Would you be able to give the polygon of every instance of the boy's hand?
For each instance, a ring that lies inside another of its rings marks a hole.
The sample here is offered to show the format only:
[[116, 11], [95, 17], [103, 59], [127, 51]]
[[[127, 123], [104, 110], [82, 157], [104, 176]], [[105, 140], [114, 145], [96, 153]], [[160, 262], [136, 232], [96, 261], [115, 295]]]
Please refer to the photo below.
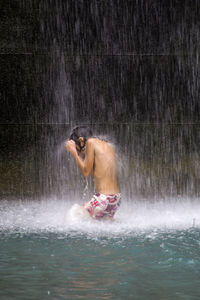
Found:
[[76, 145], [74, 141], [72, 140], [68, 140], [67, 142], [66, 140], [65, 146], [66, 150], [72, 154], [73, 155], [77, 154]]

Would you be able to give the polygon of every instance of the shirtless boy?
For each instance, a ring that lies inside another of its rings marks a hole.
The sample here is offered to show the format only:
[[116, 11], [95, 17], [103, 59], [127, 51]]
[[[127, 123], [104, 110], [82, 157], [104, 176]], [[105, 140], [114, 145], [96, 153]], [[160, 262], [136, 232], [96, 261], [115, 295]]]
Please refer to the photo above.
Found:
[[119, 190], [117, 182], [117, 176], [116, 155], [114, 150], [112, 146], [107, 142], [92, 136], [92, 131], [86, 126], [79, 126], [74, 128], [71, 135], [69, 140], [66, 143], [66, 149], [74, 158], [83, 175], [87, 177], [92, 173], [94, 177], [96, 189], [96, 194], [94, 194], [91, 200], [83, 205], [84, 210], [89, 213], [90, 216], [95, 219], [112, 219], [120, 204], [120, 200], [121, 196]]

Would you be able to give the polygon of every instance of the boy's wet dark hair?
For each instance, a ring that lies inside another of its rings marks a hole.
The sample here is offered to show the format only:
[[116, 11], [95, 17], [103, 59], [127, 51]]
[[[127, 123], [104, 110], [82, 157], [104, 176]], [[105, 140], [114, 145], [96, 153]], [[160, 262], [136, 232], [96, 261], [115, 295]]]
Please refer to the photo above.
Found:
[[[79, 126], [75, 127], [72, 131], [71, 136], [70, 134], [70, 139], [74, 141], [80, 148], [81, 151], [84, 148], [88, 138], [92, 137], [93, 135], [92, 131], [89, 127], [85, 126]], [[84, 139], [84, 146], [81, 146], [79, 139], [81, 137], [85, 138]]]

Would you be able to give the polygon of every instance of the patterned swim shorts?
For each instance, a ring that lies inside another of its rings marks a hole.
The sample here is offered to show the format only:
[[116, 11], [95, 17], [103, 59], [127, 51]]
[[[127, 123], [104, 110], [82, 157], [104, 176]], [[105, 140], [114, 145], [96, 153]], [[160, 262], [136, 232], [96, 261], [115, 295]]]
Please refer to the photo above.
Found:
[[94, 218], [94, 219], [98, 219], [98, 220], [103, 218], [106, 216], [110, 218], [112, 218], [120, 205], [121, 200], [121, 195], [120, 193], [116, 194], [106, 195], [98, 193], [97, 193], [95, 194], [94, 194], [91, 200], [87, 203], [85, 205], [86, 210], [89, 212], [90, 216]]

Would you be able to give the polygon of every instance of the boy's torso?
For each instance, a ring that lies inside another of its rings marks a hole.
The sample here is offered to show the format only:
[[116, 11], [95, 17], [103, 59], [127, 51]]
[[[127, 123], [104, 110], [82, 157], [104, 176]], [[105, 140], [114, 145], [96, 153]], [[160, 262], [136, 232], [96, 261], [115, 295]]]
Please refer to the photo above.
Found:
[[112, 146], [107, 142], [96, 138], [92, 138], [92, 142], [94, 150], [94, 156], [93, 173], [95, 181], [96, 187], [97, 192], [104, 194], [115, 194], [119, 192], [118, 186], [117, 183], [117, 172], [116, 155], [114, 150]]

